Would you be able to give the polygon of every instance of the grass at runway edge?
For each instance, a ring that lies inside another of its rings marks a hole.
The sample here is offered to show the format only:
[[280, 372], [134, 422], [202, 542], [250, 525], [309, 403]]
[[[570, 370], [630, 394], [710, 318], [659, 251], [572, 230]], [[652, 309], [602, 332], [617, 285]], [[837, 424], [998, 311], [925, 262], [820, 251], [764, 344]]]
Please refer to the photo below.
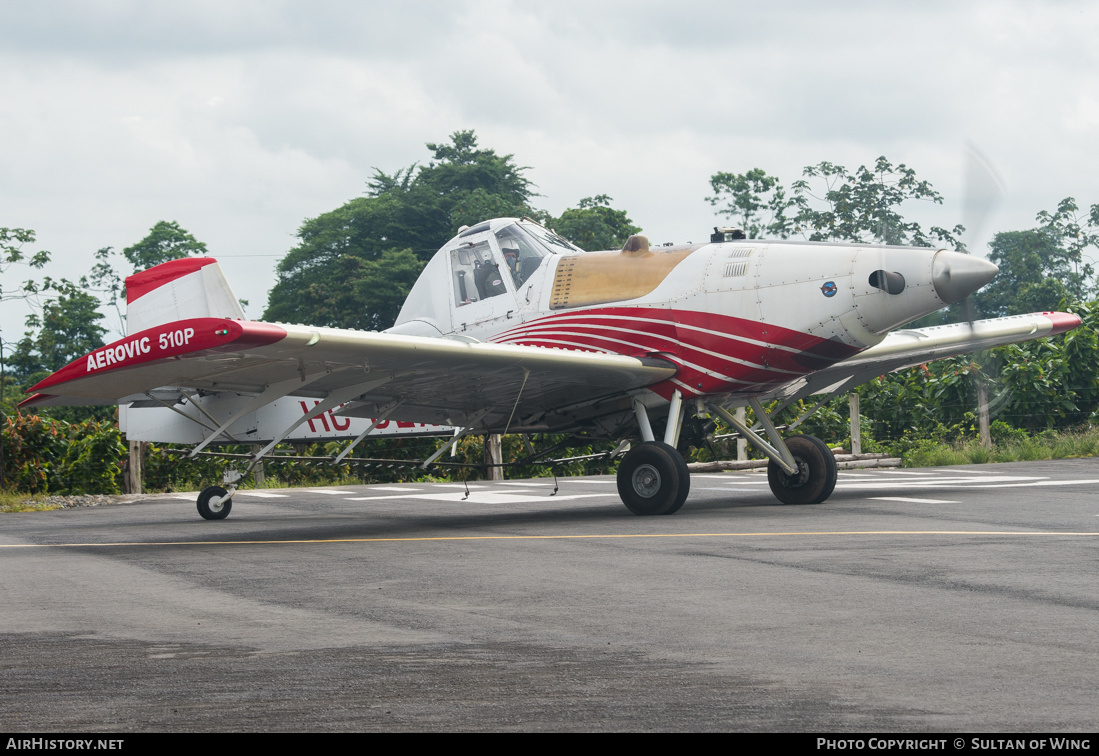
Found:
[[903, 467], [923, 467], [1082, 458], [1099, 456], [1099, 428], [1091, 428], [1077, 432], [1045, 433], [1031, 437], [1019, 437], [996, 441], [987, 449], [974, 439], [949, 443], [930, 441], [920, 442], [903, 454]]
[[45, 501], [45, 496], [35, 496], [7, 491], [0, 491], [0, 513], [11, 513], [55, 510], [61, 508], [61, 505]]

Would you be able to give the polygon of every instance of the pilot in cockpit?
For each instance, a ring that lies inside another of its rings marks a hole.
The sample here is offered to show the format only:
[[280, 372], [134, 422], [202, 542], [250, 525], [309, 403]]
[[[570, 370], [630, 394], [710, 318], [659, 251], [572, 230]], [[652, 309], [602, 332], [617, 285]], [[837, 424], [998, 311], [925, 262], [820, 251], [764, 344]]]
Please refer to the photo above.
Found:
[[500, 240], [500, 245], [508, 268], [511, 274], [516, 287], [521, 286], [521, 281], [519, 265], [519, 257], [520, 253], [518, 245], [515, 240], [505, 238]]

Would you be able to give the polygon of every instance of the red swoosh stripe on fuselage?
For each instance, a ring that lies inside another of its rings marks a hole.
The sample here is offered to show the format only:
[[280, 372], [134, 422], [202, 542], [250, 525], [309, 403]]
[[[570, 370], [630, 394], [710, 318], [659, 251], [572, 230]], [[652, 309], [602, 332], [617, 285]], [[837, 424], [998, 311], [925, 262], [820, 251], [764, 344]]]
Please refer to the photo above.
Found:
[[[860, 351], [856, 348], [775, 325], [710, 313], [649, 308], [602, 308], [553, 315], [525, 323], [495, 336], [491, 341], [536, 346], [592, 350], [638, 356], [657, 353], [666, 355], [680, 366], [680, 372], [668, 382], [694, 393], [768, 390], [799, 376], [819, 370]], [[670, 395], [674, 387], [662, 384], [653, 389]]]

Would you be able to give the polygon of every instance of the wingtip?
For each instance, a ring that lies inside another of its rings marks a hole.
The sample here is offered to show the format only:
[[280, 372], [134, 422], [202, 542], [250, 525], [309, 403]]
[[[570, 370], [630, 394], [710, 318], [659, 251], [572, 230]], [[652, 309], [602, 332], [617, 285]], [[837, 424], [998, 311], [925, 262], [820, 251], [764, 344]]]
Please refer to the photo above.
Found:
[[1082, 319], [1078, 316], [1071, 313], [1055, 312], [1043, 312], [1042, 315], [1052, 322], [1053, 327], [1049, 335], [1057, 335], [1074, 329], [1082, 324]]

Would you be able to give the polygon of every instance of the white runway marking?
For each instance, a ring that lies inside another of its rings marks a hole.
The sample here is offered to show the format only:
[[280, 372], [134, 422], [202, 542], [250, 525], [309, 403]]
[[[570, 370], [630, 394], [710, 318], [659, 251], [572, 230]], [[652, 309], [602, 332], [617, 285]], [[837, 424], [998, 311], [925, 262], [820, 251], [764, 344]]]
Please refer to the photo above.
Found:
[[[542, 495], [523, 495], [518, 492], [512, 493], [497, 493], [485, 491], [473, 492], [464, 502], [482, 504], [510, 504], [544, 502], [589, 498], [610, 497], [618, 498], [616, 493], [572, 494]], [[441, 501], [462, 502], [464, 494], [454, 493], [425, 495], [419, 498]]]
[[385, 491], [408, 492], [417, 492], [423, 490], [420, 488], [407, 487], [397, 486], [380, 486], [371, 490]]
[[479, 504], [515, 504], [545, 502], [589, 498], [617, 498], [617, 493], [569, 494], [559, 494], [552, 496], [548, 494], [540, 495], [525, 494], [518, 492], [499, 493], [487, 491], [472, 491], [467, 499], [464, 492], [455, 492], [412, 495], [408, 494], [398, 495], [357, 497], [345, 499], [347, 501], [361, 501], [407, 499]]
[[288, 494], [276, 493], [270, 493], [261, 491], [247, 490], [239, 490], [233, 496], [237, 496], [243, 495], [248, 496], [252, 496], [262, 498], [285, 498], [289, 496]]
[[871, 481], [865, 480], [853, 481], [844, 485], [844, 489], [858, 489], [879, 487], [883, 485], [895, 487], [938, 487], [974, 484], [967, 487], [988, 487], [992, 479], [997, 485], [1014, 484], [1025, 481], [1029, 485], [1036, 485], [1045, 484], [1050, 479], [1037, 476], [1005, 476], [993, 479], [985, 477], [958, 476], [956, 477], [944, 477], [921, 479], [904, 479]]
[[356, 492], [333, 489], [304, 489], [303, 493], [310, 493], [330, 495], [348, 495]]
[[996, 483], [992, 484], [983, 483], [978, 485], [970, 486], [972, 488], [999, 488], [1006, 487], [1049, 486], [1095, 484], [1099, 483], [1099, 479], [1069, 480], [1062, 480], [1056, 481], [1045, 479], [1038, 482], [1028, 483], [1014, 483], [1000, 484]]
[[871, 500], [879, 500], [912, 503], [946, 504], [955, 504], [961, 502], [946, 500], [942, 500], [919, 498], [897, 497], [870, 497]]

